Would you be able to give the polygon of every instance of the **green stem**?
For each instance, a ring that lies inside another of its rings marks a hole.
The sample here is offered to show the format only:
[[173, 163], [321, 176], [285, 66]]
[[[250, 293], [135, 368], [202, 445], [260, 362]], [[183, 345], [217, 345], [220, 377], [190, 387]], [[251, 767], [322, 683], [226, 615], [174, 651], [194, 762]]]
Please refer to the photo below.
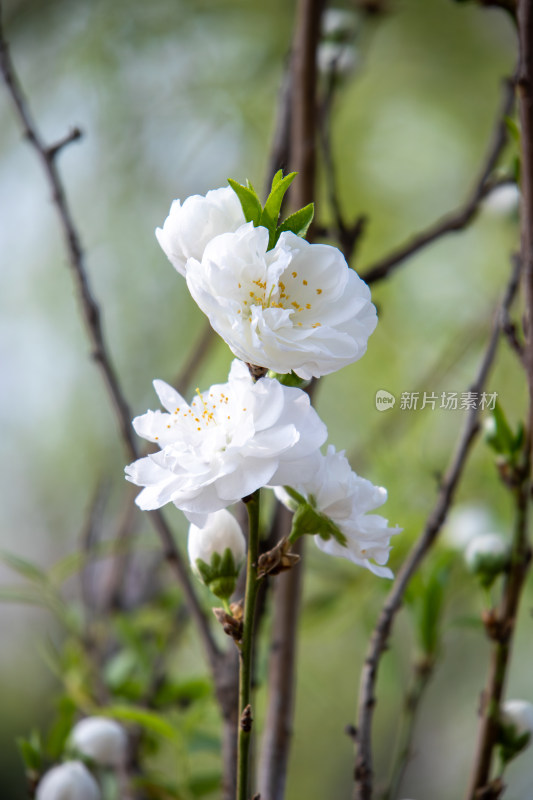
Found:
[[259, 582], [257, 578], [257, 566], [259, 543], [259, 521], [260, 489], [244, 500], [247, 506], [249, 521], [248, 549], [242, 644], [240, 655], [239, 694], [238, 766], [237, 785], [237, 800], [248, 800], [249, 769], [251, 734], [251, 720], [248, 725], [243, 718], [243, 712], [250, 704], [251, 698], [252, 664], [255, 606]]

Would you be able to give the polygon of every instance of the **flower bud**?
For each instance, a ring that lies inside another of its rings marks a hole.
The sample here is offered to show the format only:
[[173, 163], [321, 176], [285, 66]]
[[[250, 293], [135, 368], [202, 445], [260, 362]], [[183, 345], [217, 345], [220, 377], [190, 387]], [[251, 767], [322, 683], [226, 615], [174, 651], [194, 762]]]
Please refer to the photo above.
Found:
[[213, 594], [224, 600], [228, 600], [235, 589], [236, 580], [245, 557], [246, 546], [245, 539], [239, 524], [233, 515], [225, 509], [209, 514], [204, 527], [200, 528], [193, 524], [189, 527], [188, 552], [192, 569]]
[[324, 38], [345, 38], [348, 36], [353, 36], [356, 31], [357, 25], [357, 15], [352, 10], [335, 8], [329, 8], [324, 11], [321, 21], [321, 33]]
[[530, 744], [533, 733], [533, 705], [527, 701], [519, 700], [508, 700], [502, 704], [500, 714], [499, 742], [501, 747], [502, 760], [507, 763]]
[[100, 790], [94, 778], [84, 764], [78, 761], [68, 761], [53, 768], [47, 772], [39, 783], [36, 794], [36, 800], [101, 800]]
[[471, 540], [465, 551], [465, 560], [468, 570], [480, 578], [482, 585], [487, 587], [491, 585], [497, 576], [507, 568], [510, 556], [510, 550], [507, 542], [500, 534], [488, 533], [477, 536]]
[[127, 736], [122, 726], [114, 720], [103, 717], [93, 716], [81, 720], [73, 728], [70, 737], [70, 744], [82, 755], [91, 759], [99, 765], [106, 767], [117, 768], [123, 766], [126, 760], [127, 748]]

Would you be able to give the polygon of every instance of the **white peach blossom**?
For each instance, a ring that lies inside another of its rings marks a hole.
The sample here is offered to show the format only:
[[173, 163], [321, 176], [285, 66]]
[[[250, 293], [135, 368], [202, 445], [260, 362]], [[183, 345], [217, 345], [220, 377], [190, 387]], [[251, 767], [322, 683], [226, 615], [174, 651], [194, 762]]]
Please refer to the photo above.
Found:
[[199, 526], [204, 526], [208, 514], [231, 505], [264, 485], [280, 485], [288, 482], [295, 473], [309, 479], [318, 464], [319, 448], [327, 436], [327, 429], [310, 404], [308, 395], [299, 389], [282, 386], [278, 381], [265, 377], [254, 383], [245, 364], [234, 360], [227, 383], [213, 386], [205, 392], [198, 392], [189, 405], [178, 392], [162, 381], [154, 381], [154, 387], [166, 412], [150, 411], [134, 419], [133, 424], [138, 435], [160, 445], [161, 451], [137, 460], [126, 468], [127, 479], [143, 488], [136, 501], [140, 508], [147, 510], [158, 508], [170, 502], [182, 510], [190, 521]]
[[348, 265], [338, 248], [323, 244], [311, 244], [290, 232], [283, 232], [274, 248], [268, 252], [269, 235], [267, 229], [247, 223], [234, 232], [221, 235], [208, 242], [201, 260], [191, 259], [187, 262], [186, 278], [191, 295], [208, 317], [213, 328], [226, 342], [236, 356], [246, 362], [281, 373], [295, 372], [302, 380], [325, 375], [357, 360], [366, 352], [368, 338], [377, 325], [376, 310], [370, 300], [369, 288]]
[[183, 203], [178, 199], [173, 201], [169, 214], [164, 223], [163, 228], [156, 228], [156, 237], [167, 257], [180, 274], [185, 275], [187, 261], [190, 257], [201, 260], [205, 248], [209, 241], [220, 234], [236, 230], [246, 221], [239, 199], [231, 187], [224, 187], [208, 191], [205, 196], [195, 195], [188, 197]]
[[[380, 577], [393, 578], [392, 571], [384, 566], [388, 561], [391, 537], [401, 532], [401, 528], [388, 526], [388, 521], [380, 515], [369, 513], [382, 505], [388, 499], [386, 490], [357, 475], [352, 469], [343, 451], [337, 453], [331, 444], [325, 456], [321, 456], [319, 468], [310, 480], [288, 484], [305, 498], [314, 509], [334, 524], [340, 533], [343, 543], [333, 536], [326, 539], [319, 535], [314, 536], [315, 542], [322, 551], [328, 554], [342, 557], [368, 569]], [[296, 503], [285, 491], [276, 489], [276, 493], [280, 500], [295, 511]]]

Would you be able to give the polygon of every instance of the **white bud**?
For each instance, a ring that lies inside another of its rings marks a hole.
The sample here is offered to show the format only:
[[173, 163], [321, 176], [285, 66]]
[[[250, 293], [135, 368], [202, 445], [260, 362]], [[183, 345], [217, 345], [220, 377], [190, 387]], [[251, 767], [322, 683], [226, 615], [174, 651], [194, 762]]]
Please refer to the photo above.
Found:
[[357, 15], [351, 10], [347, 9], [329, 8], [323, 13], [321, 21], [321, 30], [323, 38], [338, 37], [345, 37], [348, 35], [353, 35], [357, 26]]
[[487, 196], [484, 202], [485, 209], [494, 216], [498, 216], [503, 217], [508, 216], [518, 211], [520, 200], [520, 191], [518, 187], [515, 183], [510, 183], [498, 186]]
[[217, 596], [227, 598], [233, 593], [236, 580], [245, 557], [246, 547], [245, 539], [239, 524], [233, 515], [225, 509], [209, 514], [205, 525], [201, 528], [191, 523], [189, 530], [188, 545], [188, 552], [192, 570], [210, 589]]
[[94, 778], [84, 764], [78, 761], [68, 761], [53, 768], [47, 772], [39, 783], [36, 794], [36, 800], [101, 800], [100, 790]]
[[491, 533], [486, 533], [475, 537], [470, 542], [465, 551], [465, 561], [468, 568], [474, 574], [490, 576], [494, 577], [505, 569], [508, 563], [510, 555], [510, 550], [508, 542], [499, 534]]
[[513, 728], [515, 736], [518, 738], [526, 734], [533, 735], [533, 706], [530, 702], [522, 700], [508, 700], [503, 703], [501, 707], [501, 720], [502, 724]]
[[74, 726], [70, 735], [70, 743], [80, 754], [91, 759], [101, 766], [119, 768], [125, 764], [127, 752], [127, 736], [122, 726], [114, 720], [103, 717], [94, 716], [83, 719]]

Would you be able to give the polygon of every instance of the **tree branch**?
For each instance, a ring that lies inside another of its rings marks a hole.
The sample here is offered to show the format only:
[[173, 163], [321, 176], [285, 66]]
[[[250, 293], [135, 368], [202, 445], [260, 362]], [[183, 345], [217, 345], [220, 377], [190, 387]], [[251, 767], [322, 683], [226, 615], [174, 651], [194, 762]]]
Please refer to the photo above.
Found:
[[[85, 266], [85, 258], [79, 233], [74, 223], [55, 160], [56, 155], [63, 146], [79, 137], [72, 133], [61, 142], [51, 147], [46, 146], [34, 121], [10, 56], [8, 44], [5, 38], [2, 23], [2, 5], [0, 0], [0, 72], [12, 101], [24, 134], [36, 152], [42, 164], [52, 195], [63, 232], [69, 263], [77, 291], [81, 313], [93, 351], [92, 355], [100, 369], [118, 421], [121, 435], [128, 458], [136, 459], [139, 452], [131, 424], [131, 412], [120, 384], [103, 332], [100, 309], [90, 286]], [[206, 617], [196, 595], [188, 572], [174, 541], [173, 535], [161, 512], [152, 511], [149, 516], [161, 540], [165, 556], [171, 565], [183, 590], [192, 617], [197, 626], [211, 667], [215, 673], [219, 652]]]
[[386, 277], [412, 256], [430, 244], [449, 233], [465, 229], [477, 214], [482, 201], [498, 183], [491, 181], [491, 175], [507, 142], [507, 132], [506, 119], [512, 112], [514, 104], [514, 79], [505, 79], [504, 84], [504, 94], [501, 107], [498, 113], [490, 145], [479, 175], [471, 194], [463, 205], [417, 234], [405, 244], [372, 265], [362, 272], [361, 276], [368, 284], [376, 282]]
[[490, 774], [493, 752], [497, 737], [499, 713], [511, 652], [511, 646], [521, 594], [530, 559], [527, 531], [529, 503], [531, 488], [531, 452], [533, 429], [533, 4], [532, 0], [519, 0], [517, 17], [519, 46], [519, 58], [517, 82], [518, 105], [521, 128], [521, 259], [523, 266], [523, 286], [525, 305], [525, 346], [521, 352], [529, 389], [529, 408], [526, 440], [528, 451], [519, 484], [515, 489], [516, 519], [511, 567], [505, 583], [499, 612], [497, 618], [497, 633], [491, 659], [489, 675], [483, 697], [484, 701], [473, 768], [467, 794], [468, 800], [490, 796]]
[[[373, 764], [371, 739], [373, 715], [376, 701], [375, 689], [380, 659], [386, 647], [395, 617], [402, 603], [405, 591], [414, 573], [434, 542], [444, 522], [478, 430], [478, 408], [471, 408], [468, 412], [465, 425], [449, 467], [442, 482], [436, 502], [423, 531], [400, 570], [385, 602], [373, 632], [362, 672], [360, 687], [354, 800], [372, 800]], [[517, 290], [520, 270], [519, 261], [515, 261], [511, 277], [495, 319], [491, 336], [475, 380], [470, 388], [471, 392], [481, 393], [494, 360], [501, 331], [502, 311], [509, 308]]]

